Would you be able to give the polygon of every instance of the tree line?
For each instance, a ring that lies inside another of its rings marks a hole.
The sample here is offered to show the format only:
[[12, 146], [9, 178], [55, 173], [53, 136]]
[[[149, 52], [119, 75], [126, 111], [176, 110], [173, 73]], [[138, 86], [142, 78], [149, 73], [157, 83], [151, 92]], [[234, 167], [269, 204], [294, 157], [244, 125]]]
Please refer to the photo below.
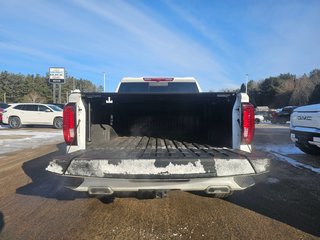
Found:
[[[29, 75], [10, 73], [6, 71], [2, 71], [0, 74], [0, 102], [14, 103], [19, 102], [31, 102], [50, 103], [54, 103], [53, 90], [53, 84], [49, 83], [49, 75], [44, 76], [28, 74]], [[73, 89], [73, 85], [75, 85], [75, 88], [84, 91], [90, 92], [103, 90], [102, 86], [95, 86], [91, 81], [84, 79], [78, 79], [70, 76], [65, 79], [65, 84], [61, 84], [61, 103], [66, 103], [68, 96]], [[56, 94], [58, 100], [58, 88], [56, 88]]]
[[[252, 80], [248, 81], [248, 94], [250, 98], [250, 102], [257, 106], [268, 106], [271, 108], [278, 108], [289, 105], [293, 105], [298, 106], [317, 103], [320, 103], [320, 69], [314, 69], [309, 74], [305, 74], [301, 77], [288, 73], [273, 77], [269, 77], [265, 79], [256, 81]], [[30, 102], [53, 103], [53, 84], [49, 83], [49, 75], [41, 76], [39, 74], [33, 75], [16, 74], [5, 71], [0, 72], [0, 102], [6, 101], [7, 103], [24, 102]], [[102, 92], [103, 90], [102, 86], [95, 86], [91, 81], [83, 79], [78, 79], [70, 76], [65, 79], [65, 84], [62, 85], [61, 103], [67, 103], [67, 97], [73, 88], [74, 83], [76, 89], [80, 89], [82, 91], [93, 92], [95, 91]]]
[[279, 108], [290, 105], [295, 106], [299, 106], [303, 105], [320, 103], [320, 69], [313, 69], [309, 74], [305, 74], [301, 77], [288, 73], [279, 75], [275, 77], [269, 77], [263, 80], [255, 81], [252, 80], [248, 82], [248, 94], [250, 98], [251, 103], [256, 106], [268, 106], [271, 108]]

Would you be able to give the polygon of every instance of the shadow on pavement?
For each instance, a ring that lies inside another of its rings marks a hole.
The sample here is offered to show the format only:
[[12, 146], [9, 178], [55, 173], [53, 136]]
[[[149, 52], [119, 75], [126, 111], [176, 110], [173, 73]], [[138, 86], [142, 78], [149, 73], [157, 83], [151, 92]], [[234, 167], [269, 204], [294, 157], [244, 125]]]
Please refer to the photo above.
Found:
[[3, 229], [5, 224], [4, 220], [4, 216], [2, 212], [0, 210], [0, 233], [1, 233]]
[[21, 166], [27, 176], [29, 176], [32, 180], [32, 182], [28, 184], [17, 189], [16, 192], [18, 194], [34, 196], [38, 196], [42, 197], [55, 199], [60, 200], [72, 200], [80, 198], [87, 198], [87, 195], [84, 193], [74, 191], [63, 186], [67, 185], [71, 178], [55, 175], [45, 170], [51, 160], [56, 156], [61, 155], [65, 153], [65, 145], [66, 144], [62, 143], [57, 146], [59, 150], [57, 151], [26, 162]]
[[227, 201], [251, 210], [268, 217], [289, 225], [300, 230], [319, 237], [320, 235], [320, 184], [319, 186], [320, 179], [319, 175], [311, 172], [291, 167], [286, 164], [275, 161], [273, 161], [271, 171], [265, 176], [256, 177], [256, 185], [243, 191], [236, 192], [226, 200]]

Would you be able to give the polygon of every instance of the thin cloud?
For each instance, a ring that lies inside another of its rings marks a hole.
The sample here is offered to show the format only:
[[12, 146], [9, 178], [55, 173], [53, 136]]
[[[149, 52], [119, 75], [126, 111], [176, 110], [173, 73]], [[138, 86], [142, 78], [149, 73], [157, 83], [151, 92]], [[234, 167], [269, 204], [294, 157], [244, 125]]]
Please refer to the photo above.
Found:
[[198, 44], [185, 36], [180, 36], [176, 34], [170, 29], [160, 24], [143, 12], [140, 11], [126, 2], [118, 1], [113, 4], [108, 3], [103, 5], [85, 1], [77, 1], [78, 5], [79, 3], [88, 11], [90, 11], [99, 16], [106, 21], [115, 24], [134, 36], [134, 38], [139, 40], [140, 46], [136, 46], [146, 51], [157, 60], [156, 61], [162, 60], [162, 65], [167, 66], [168, 69], [177, 68], [182, 72], [184, 71], [189, 73], [202, 73], [198, 75], [212, 76], [211, 82], [203, 80], [207, 85], [212, 84], [217, 81], [228, 81], [227, 73], [215, 58], [210, 54], [210, 50]]
[[[40, 72], [51, 64], [65, 65], [69, 73], [74, 76], [91, 79], [96, 82], [101, 82], [102, 71], [107, 72], [109, 88], [114, 89], [121, 76], [163, 75], [196, 77], [204, 90], [228, 88], [239, 85], [245, 81], [245, 73], [249, 74], [250, 79], [259, 79], [285, 72], [297, 74], [311, 71], [315, 67], [319, 67], [318, 57], [320, 53], [318, 46], [320, 35], [316, 30], [320, 21], [319, 9], [320, 5], [318, 1], [311, 1], [307, 4], [298, 1], [290, 2], [246, 2], [242, 3], [196, 2], [173, 1], [157, 2], [142, 1], [137, 2], [125, 1], [79, 1], [73, 0], [62, 2], [31, 0], [27, 3], [14, 0], [3, 2], [0, 11], [0, 50], [2, 70], [12, 70], [18, 72], [26, 72], [30, 69]], [[60, 13], [58, 17], [47, 12]]]

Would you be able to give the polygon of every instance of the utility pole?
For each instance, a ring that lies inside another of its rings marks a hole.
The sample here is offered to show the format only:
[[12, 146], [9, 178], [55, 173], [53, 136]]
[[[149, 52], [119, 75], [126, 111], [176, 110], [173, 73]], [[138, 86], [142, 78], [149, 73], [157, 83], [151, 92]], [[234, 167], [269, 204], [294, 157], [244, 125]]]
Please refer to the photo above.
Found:
[[61, 92], [62, 88], [61, 90], [61, 84], [59, 84], [59, 94], [58, 103], [62, 104], [61, 103]]
[[4, 103], [6, 103], [6, 92], [4, 92], [3, 99]]
[[57, 84], [53, 83], [53, 103], [56, 103], [56, 85]]
[[246, 95], [248, 92], [248, 76], [250, 75], [246, 74]]

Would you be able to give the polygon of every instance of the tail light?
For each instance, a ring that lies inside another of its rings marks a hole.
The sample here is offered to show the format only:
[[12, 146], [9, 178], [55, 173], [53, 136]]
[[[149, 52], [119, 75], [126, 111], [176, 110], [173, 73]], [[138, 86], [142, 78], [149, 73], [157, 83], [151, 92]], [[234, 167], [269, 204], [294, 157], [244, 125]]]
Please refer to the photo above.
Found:
[[246, 144], [250, 144], [252, 142], [254, 135], [255, 126], [254, 115], [254, 107], [252, 104], [248, 103], [243, 103], [242, 106], [242, 142]]
[[76, 124], [76, 106], [74, 103], [70, 103], [66, 105], [63, 110], [63, 131], [65, 142], [69, 145], [77, 145]]

